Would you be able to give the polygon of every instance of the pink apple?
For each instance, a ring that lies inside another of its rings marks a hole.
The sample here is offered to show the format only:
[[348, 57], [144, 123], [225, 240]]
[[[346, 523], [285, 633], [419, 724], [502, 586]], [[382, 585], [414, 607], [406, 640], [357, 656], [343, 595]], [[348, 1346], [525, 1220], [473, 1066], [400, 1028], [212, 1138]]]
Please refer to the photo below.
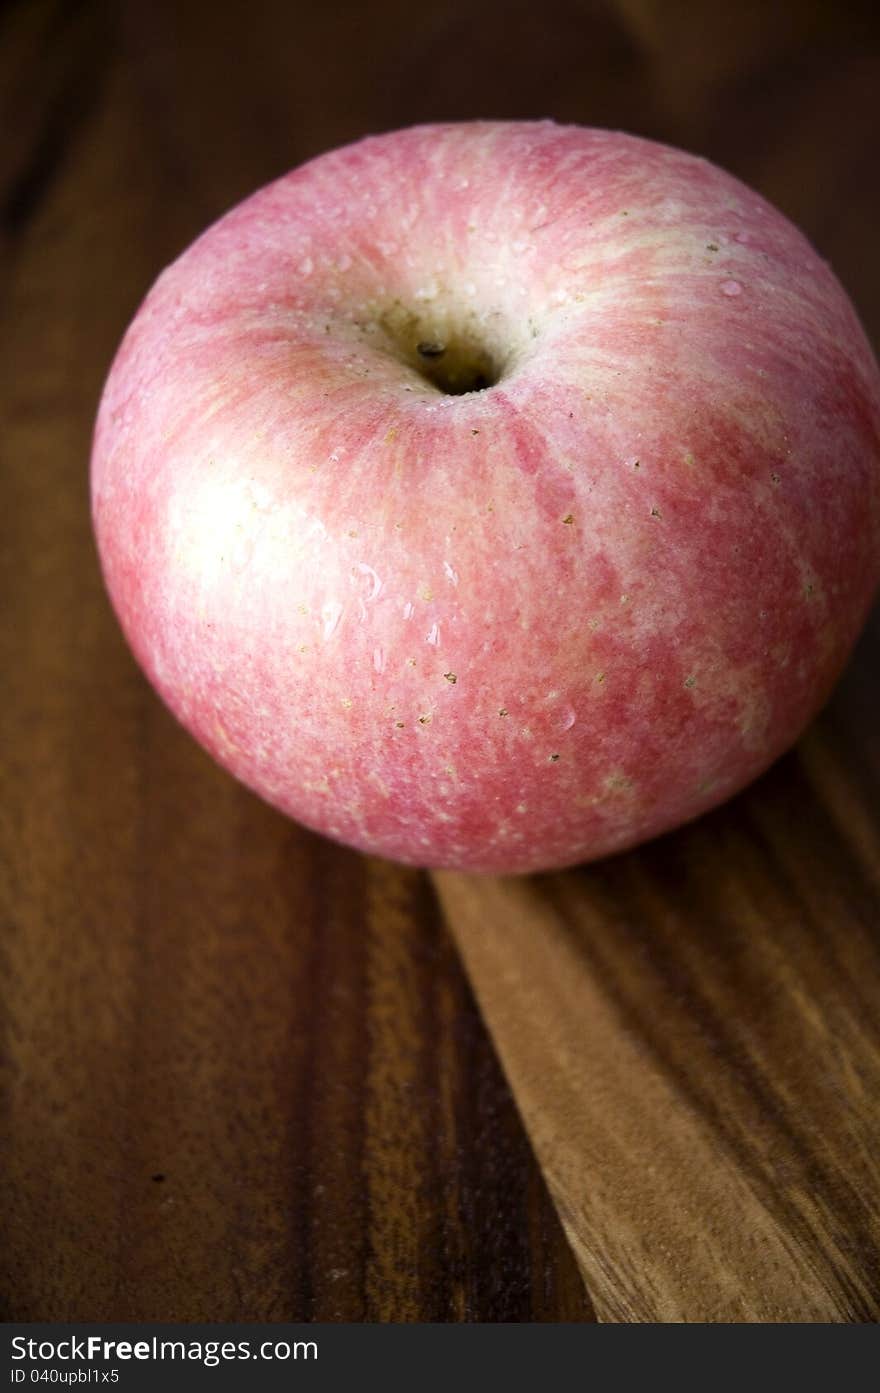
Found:
[[211, 228], [157, 280], [121, 345], [101, 402], [93, 454], [93, 515], [107, 586], [133, 651], [168, 706], [220, 763], [285, 813], [345, 843], [404, 862], [482, 871], [530, 871], [597, 857], [665, 831], [730, 796], [790, 746], [828, 694], [861, 628], [880, 575], [880, 375], [842, 287], [800, 233], [757, 194], [702, 159], [622, 134], [538, 122], [424, 126], [363, 141], [320, 158], [263, 189]]

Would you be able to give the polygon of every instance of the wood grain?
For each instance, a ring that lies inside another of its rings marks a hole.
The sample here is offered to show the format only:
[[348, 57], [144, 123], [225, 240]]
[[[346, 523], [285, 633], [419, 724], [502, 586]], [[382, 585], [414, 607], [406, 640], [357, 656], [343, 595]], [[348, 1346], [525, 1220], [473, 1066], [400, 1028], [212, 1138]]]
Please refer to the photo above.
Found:
[[[350, 855], [290, 828], [208, 771], [201, 780], [174, 751], [174, 734], [162, 729], [149, 749], [150, 817], [137, 830], [138, 854], [122, 860], [130, 883], [95, 880], [105, 853], [85, 855], [83, 819], [75, 817], [68, 836], [82, 866], [21, 896], [17, 929], [6, 952], [8, 1038], [15, 1067], [8, 1094], [2, 1281], [7, 1319], [409, 1320], [582, 1318], [589, 1311], [423, 877]], [[115, 799], [96, 828], [121, 811]]]
[[[875, 338], [880, 327], [875, 150], [878, 28], [873, 4], [702, 7], [645, 0], [484, 0], [480, 5], [344, 0], [326, 4], [20, 0], [0, 12], [0, 314], [3, 507], [0, 513], [0, 993], [2, 1191], [0, 1195], [0, 1303], [9, 1319], [588, 1320], [594, 1315], [425, 876], [356, 857], [287, 824], [216, 770], [159, 706], [129, 658], [103, 595], [88, 524], [86, 469], [93, 412], [115, 343], [153, 277], [202, 227], [254, 187], [320, 150], [371, 131], [427, 119], [541, 115], [628, 128], [705, 152], [755, 184], [805, 226], [853, 293]], [[799, 750], [750, 793], [702, 825], [607, 866], [529, 883], [442, 882], [443, 901], [598, 1309], [608, 1319], [738, 1316], [864, 1319], [877, 1312], [876, 1240], [878, 643], [876, 623], [827, 715]]]

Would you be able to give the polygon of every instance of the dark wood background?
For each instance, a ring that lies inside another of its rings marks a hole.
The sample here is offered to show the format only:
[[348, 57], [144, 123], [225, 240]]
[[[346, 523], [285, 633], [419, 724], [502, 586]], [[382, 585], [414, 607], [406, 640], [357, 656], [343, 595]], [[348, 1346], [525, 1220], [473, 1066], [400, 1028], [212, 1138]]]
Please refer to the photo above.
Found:
[[[594, 1312], [461, 966], [431, 878], [340, 850], [284, 821], [215, 768], [159, 705], [129, 658], [102, 591], [87, 518], [87, 464], [91, 423], [112, 350], [152, 278], [209, 221], [259, 184], [319, 151], [369, 132], [434, 118], [543, 116], [626, 128], [708, 154], [762, 190], [805, 228], [852, 292], [875, 344], [880, 336], [880, 191], [877, 178], [878, 25], [873, 4], [707, 5], [676, 0], [484, 0], [474, 3], [346, 0], [326, 4], [36, 0], [0, 9], [0, 300], [3, 506], [0, 515], [0, 837], [3, 1187], [0, 1202], [0, 1294], [6, 1319], [591, 1320]], [[806, 1081], [792, 1062], [804, 1042], [790, 1023], [759, 1038], [775, 1153], [747, 1181], [770, 1213], [802, 1179], [832, 1238], [806, 1262], [830, 1282], [848, 1254], [839, 1318], [876, 1318], [880, 1296], [874, 1229], [878, 1148], [880, 625], [876, 614], [843, 684], [803, 748], [713, 822], [576, 880], [521, 885], [502, 902], [522, 927], [534, 904], [592, 903], [640, 928], [634, 957], [613, 943], [593, 953], [592, 981], [625, 1011], [647, 1011], [639, 1037], [711, 1130], [718, 1095], [760, 1136], [743, 1041], [712, 1024], [773, 998], [775, 963], [811, 944], [804, 978], [779, 977], [817, 1032], [804, 1056], [823, 1084], [800, 1129], [778, 1122]], [[572, 1213], [540, 1110], [543, 1095], [492, 983], [492, 942], [467, 928], [468, 892], [445, 884], [442, 896], [600, 1314], [622, 1319], [681, 1313], [637, 1290], [650, 1265], [607, 1270], [629, 1246], [620, 1206]], [[733, 916], [741, 887], [755, 890], [752, 930], [779, 948], [746, 974], [728, 936], [720, 975], [700, 950], [700, 925]], [[859, 1156], [853, 1175], [809, 1146], [839, 1103]], [[621, 1242], [590, 1256], [590, 1224], [617, 1224]], [[663, 967], [663, 991], [641, 990], [638, 965], [649, 958]], [[715, 1060], [726, 1069], [727, 1094], [706, 1088]], [[786, 1303], [740, 1309], [771, 1319]]]

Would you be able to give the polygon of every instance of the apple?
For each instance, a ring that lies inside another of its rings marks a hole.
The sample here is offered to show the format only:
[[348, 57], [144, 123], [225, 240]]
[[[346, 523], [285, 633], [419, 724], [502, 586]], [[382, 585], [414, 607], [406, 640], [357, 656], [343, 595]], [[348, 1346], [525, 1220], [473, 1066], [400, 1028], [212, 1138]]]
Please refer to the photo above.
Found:
[[612, 853], [689, 820], [743, 787], [789, 747], [826, 698], [863, 624], [880, 575], [880, 374], [843, 288], [799, 231], [752, 190], [701, 158], [625, 134], [538, 121], [427, 125], [368, 139], [316, 159], [253, 195], [203, 234], [156, 282], [124, 338], [106, 384], [96, 426], [92, 465], [93, 520], [107, 587], [133, 652], [168, 707], [222, 765], [286, 814], [342, 842], [406, 863], [488, 872], [545, 870]]

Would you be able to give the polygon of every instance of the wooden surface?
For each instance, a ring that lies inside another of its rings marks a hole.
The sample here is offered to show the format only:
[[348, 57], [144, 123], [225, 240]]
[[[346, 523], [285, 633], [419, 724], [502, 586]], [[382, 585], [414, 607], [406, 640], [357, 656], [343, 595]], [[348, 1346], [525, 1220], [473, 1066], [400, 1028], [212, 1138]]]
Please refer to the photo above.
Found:
[[158, 705], [129, 658], [103, 596], [90, 537], [86, 482], [89, 433], [102, 380], [118, 337], [154, 275], [202, 226], [255, 186], [312, 154], [366, 132], [438, 117], [547, 115], [632, 129], [707, 153], [750, 181], [802, 223], [852, 291], [876, 344], [880, 331], [879, 194], [876, 177], [877, 24], [872, 4], [706, 7], [670, 0], [373, 4], [35, 3], [0, 10], [0, 301], [3, 507], [0, 513], [0, 875], [4, 1182], [0, 1200], [0, 1294], [5, 1317], [20, 1319], [592, 1319], [677, 1318], [876, 1319], [878, 1311], [878, 995], [880, 626], [876, 618], [829, 710], [794, 754], [726, 810], [637, 854], [564, 876], [509, 883], [441, 878], [441, 897], [590, 1290], [587, 1297], [426, 877], [341, 851], [285, 822], [217, 771]]

